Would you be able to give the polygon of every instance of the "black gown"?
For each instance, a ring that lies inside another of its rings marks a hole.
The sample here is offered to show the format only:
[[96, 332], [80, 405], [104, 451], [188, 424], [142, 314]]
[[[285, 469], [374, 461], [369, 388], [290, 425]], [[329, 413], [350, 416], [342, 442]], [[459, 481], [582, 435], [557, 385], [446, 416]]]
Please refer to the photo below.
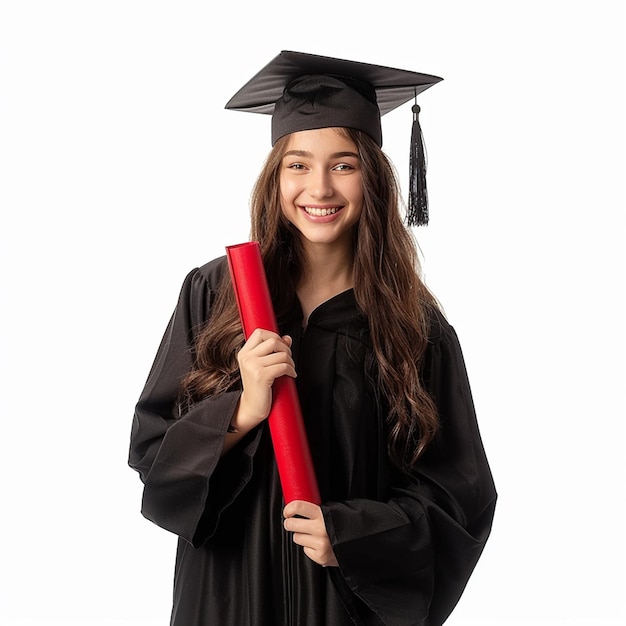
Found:
[[292, 335], [297, 386], [323, 504], [322, 511], [339, 567], [324, 568], [309, 560], [282, 527], [282, 495], [269, 432], [265, 423], [252, 431], [220, 460], [224, 437], [241, 393], [237, 390], [199, 402], [186, 413], [178, 416], [176, 400], [180, 378], [191, 368], [193, 338], [209, 314], [225, 265], [225, 256], [189, 272], [136, 408], [132, 427], [129, 462], [144, 482], [142, 515], [178, 536], [171, 626], [340, 626], [346, 624], [368, 624], [440, 626], [458, 601], [489, 536], [496, 502], [496, 492], [480, 436], [462, 354], [455, 332], [439, 313], [434, 315], [423, 375], [440, 411], [441, 429], [420, 462], [416, 477], [409, 479], [391, 468], [386, 451], [385, 403], [372, 383], [371, 348], [367, 322], [358, 311], [352, 289], [337, 295], [312, 311], [305, 331], [298, 304], [279, 324], [281, 333]]

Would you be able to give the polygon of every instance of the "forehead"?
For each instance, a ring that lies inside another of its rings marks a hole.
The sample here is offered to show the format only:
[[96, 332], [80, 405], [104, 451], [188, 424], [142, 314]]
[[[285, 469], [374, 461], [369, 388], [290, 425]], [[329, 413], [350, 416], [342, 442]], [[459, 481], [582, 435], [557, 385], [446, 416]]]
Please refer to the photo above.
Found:
[[344, 151], [359, 153], [357, 147], [344, 128], [332, 128], [326, 128], [300, 131], [290, 134], [285, 145], [285, 152], [293, 150], [300, 150], [312, 152], [325, 152], [332, 153]]

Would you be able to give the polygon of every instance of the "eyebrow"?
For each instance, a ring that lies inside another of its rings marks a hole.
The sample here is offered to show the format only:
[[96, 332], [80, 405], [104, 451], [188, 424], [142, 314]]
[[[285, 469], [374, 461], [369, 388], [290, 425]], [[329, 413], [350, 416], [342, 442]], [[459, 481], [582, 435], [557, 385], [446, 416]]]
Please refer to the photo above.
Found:
[[[303, 150], [291, 150], [286, 152], [283, 156], [285, 157], [290, 156], [295, 156], [302, 157], [311, 158], [314, 156], [311, 152]], [[360, 157], [357, 153], [350, 151], [341, 151], [329, 155], [331, 159], [334, 159], [346, 157], [353, 157], [358, 159]]]

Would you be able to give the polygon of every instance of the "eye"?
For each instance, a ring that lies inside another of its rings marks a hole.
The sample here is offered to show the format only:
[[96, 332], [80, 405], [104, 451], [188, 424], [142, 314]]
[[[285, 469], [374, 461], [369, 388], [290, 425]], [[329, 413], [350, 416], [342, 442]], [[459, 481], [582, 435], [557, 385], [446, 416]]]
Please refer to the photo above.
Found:
[[287, 163], [285, 167], [288, 169], [297, 170], [302, 170], [306, 169], [305, 165], [303, 163], [299, 162], [295, 162], [291, 163]]
[[343, 162], [335, 165], [332, 169], [333, 171], [342, 172], [346, 172], [353, 171], [357, 169], [354, 165], [353, 165], [349, 163]]

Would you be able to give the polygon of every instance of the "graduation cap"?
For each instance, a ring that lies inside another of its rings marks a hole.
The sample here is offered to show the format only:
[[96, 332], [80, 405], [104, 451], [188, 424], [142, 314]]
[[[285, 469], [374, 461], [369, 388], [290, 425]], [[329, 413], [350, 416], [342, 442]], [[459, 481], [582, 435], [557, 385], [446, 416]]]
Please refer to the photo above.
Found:
[[[227, 109], [272, 115], [272, 146], [280, 137], [298, 131], [332, 127], [345, 127], [357, 129], [366, 133], [382, 148], [381, 116], [404, 104], [443, 79], [436, 76], [382, 66], [298, 52], [282, 51], [242, 87], [226, 104]], [[428, 224], [428, 206], [425, 175], [426, 163], [422, 134], [419, 122], [419, 106], [414, 103], [411, 140], [409, 201], [407, 222], [410, 226]]]

